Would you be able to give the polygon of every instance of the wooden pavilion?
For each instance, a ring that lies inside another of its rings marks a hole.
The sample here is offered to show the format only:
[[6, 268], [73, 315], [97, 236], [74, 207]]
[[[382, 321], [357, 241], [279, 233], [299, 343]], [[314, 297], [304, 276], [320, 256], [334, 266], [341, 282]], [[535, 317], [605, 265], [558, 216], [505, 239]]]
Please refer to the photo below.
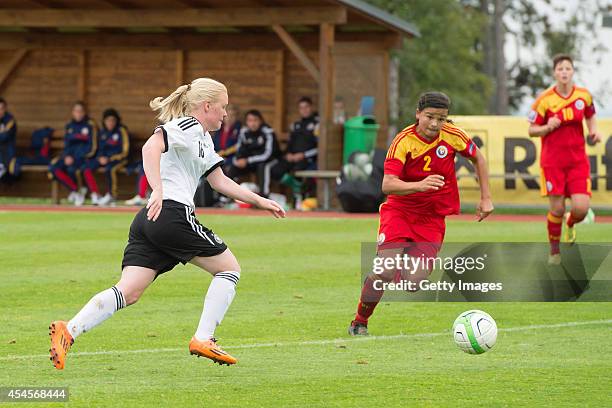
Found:
[[[258, 108], [281, 137], [285, 137], [289, 124], [297, 118], [296, 102], [303, 94], [313, 98], [321, 116], [319, 169], [339, 169], [341, 162], [341, 134], [332, 122], [334, 99], [342, 98], [348, 115], [356, 113], [361, 96], [372, 96], [376, 99], [375, 113], [385, 136], [391, 109], [390, 98], [391, 49], [401, 45], [402, 38], [419, 35], [412, 25], [360, 0], [3, 0], [0, 4], [0, 93], [7, 101], [19, 125], [18, 146], [27, 146], [31, 130], [47, 125], [60, 130], [69, 119], [70, 107], [75, 100], [85, 100], [93, 118], [100, 121], [101, 112], [110, 106], [119, 109], [138, 146], [149, 136], [154, 125], [154, 115], [148, 107], [149, 100], [156, 96], [166, 96], [180, 84], [202, 76], [218, 79], [227, 85], [231, 102], [239, 105], [242, 110]], [[15, 190], [22, 195], [41, 195], [37, 188]], [[53, 143], [57, 149], [62, 145], [59, 138]]]

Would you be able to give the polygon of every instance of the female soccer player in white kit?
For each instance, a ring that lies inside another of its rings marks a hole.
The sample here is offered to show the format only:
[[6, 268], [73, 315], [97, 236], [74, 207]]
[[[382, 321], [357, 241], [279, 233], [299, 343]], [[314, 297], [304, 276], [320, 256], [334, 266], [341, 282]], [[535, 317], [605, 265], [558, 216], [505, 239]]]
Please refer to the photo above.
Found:
[[228, 95], [225, 85], [208, 78], [199, 78], [187, 85], [182, 85], [166, 98], [158, 97], [151, 101], [150, 106], [157, 114], [162, 125], [157, 127], [142, 149], [145, 174], [153, 191], [147, 205], [136, 215], [130, 228], [129, 240], [124, 252], [121, 278], [116, 285], [95, 295], [70, 321], [55, 321], [50, 324], [51, 347], [51, 360], [57, 369], [64, 369], [66, 355], [75, 338], [98, 325], [122, 308], [135, 303], [158, 275], [170, 270], [180, 262], [184, 264], [189, 262], [211, 273], [213, 277], [204, 301], [204, 307], [198, 327], [188, 346], [191, 354], [208, 358], [220, 364], [234, 364], [238, 361], [219, 347], [214, 337], [215, 328], [220, 324], [235, 295], [235, 288], [240, 276], [240, 267], [235, 257], [218, 235], [198, 222], [195, 216], [193, 199], [200, 177], [204, 174], [212, 187], [223, 195], [246, 202], [269, 211], [277, 218], [285, 217], [285, 212], [277, 203], [242, 188], [222, 173], [221, 166], [223, 159], [215, 153], [209, 131], [218, 130], [227, 114]]

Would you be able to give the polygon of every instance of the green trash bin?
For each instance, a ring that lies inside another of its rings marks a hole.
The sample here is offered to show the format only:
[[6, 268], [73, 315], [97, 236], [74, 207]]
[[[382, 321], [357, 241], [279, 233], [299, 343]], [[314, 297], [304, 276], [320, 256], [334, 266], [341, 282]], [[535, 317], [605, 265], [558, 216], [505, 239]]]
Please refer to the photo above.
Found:
[[344, 124], [344, 136], [343, 159], [343, 164], [347, 163], [350, 156], [353, 152], [358, 151], [369, 153], [375, 148], [377, 135], [380, 125], [377, 124], [373, 116], [357, 116], [347, 120]]

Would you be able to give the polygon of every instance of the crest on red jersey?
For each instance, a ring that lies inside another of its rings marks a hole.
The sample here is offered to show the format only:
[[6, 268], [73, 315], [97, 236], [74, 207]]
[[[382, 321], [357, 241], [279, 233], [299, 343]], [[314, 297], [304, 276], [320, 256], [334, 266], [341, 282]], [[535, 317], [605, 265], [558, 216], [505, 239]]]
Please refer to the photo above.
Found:
[[583, 110], [585, 107], [585, 102], [581, 99], [579, 99], [575, 101], [575, 108], [578, 110]]
[[446, 157], [448, 153], [448, 150], [446, 146], [442, 145], [440, 146], [438, 146], [436, 150], [436, 155], [440, 158], [442, 159]]

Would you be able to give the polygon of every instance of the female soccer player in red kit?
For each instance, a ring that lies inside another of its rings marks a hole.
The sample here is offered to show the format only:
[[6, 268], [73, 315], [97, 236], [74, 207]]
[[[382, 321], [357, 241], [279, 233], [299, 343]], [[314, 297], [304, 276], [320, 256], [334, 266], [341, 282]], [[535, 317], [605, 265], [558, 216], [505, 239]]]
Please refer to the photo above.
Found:
[[[494, 210], [490, 196], [486, 161], [482, 154], [465, 132], [447, 120], [451, 100], [445, 94], [438, 92], [426, 92], [419, 97], [416, 113], [416, 123], [402, 130], [394, 139], [386, 156], [382, 189], [388, 196], [387, 201], [381, 205], [378, 238], [378, 257], [392, 258], [401, 253], [411, 256], [435, 257], [443, 242], [445, 231], [445, 217], [452, 214], [458, 214], [460, 205], [455, 169], [456, 152], [468, 158], [474, 164], [480, 185], [481, 199], [477, 209], [478, 222], [488, 216]], [[389, 281], [397, 279], [397, 272], [394, 268], [386, 273], [368, 276], [364, 283], [356, 315], [349, 328], [349, 335], [367, 335], [367, 322], [385, 292], [375, 282], [380, 280]], [[421, 271], [426, 277], [430, 270]]]
[[541, 185], [542, 195], [549, 197], [550, 209], [547, 216], [547, 227], [551, 250], [548, 263], [554, 265], [561, 264], [559, 244], [562, 230], [562, 220], [565, 209], [565, 198], [571, 198], [571, 211], [565, 220], [566, 226], [565, 240], [572, 244], [576, 239], [575, 224], [583, 220], [589, 209], [591, 192], [590, 165], [586, 154], [582, 120], [586, 120], [590, 142], [595, 143], [602, 141], [596, 127], [595, 110], [591, 94], [586, 89], [575, 86], [573, 81], [574, 67], [570, 55], [561, 54], [554, 57], [553, 66], [555, 85], [543, 92], [534, 102], [528, 118], [530, 124], [528, 132], [531, 137], [542, 137], [542, 145], [540, 162], [541, 170]]

